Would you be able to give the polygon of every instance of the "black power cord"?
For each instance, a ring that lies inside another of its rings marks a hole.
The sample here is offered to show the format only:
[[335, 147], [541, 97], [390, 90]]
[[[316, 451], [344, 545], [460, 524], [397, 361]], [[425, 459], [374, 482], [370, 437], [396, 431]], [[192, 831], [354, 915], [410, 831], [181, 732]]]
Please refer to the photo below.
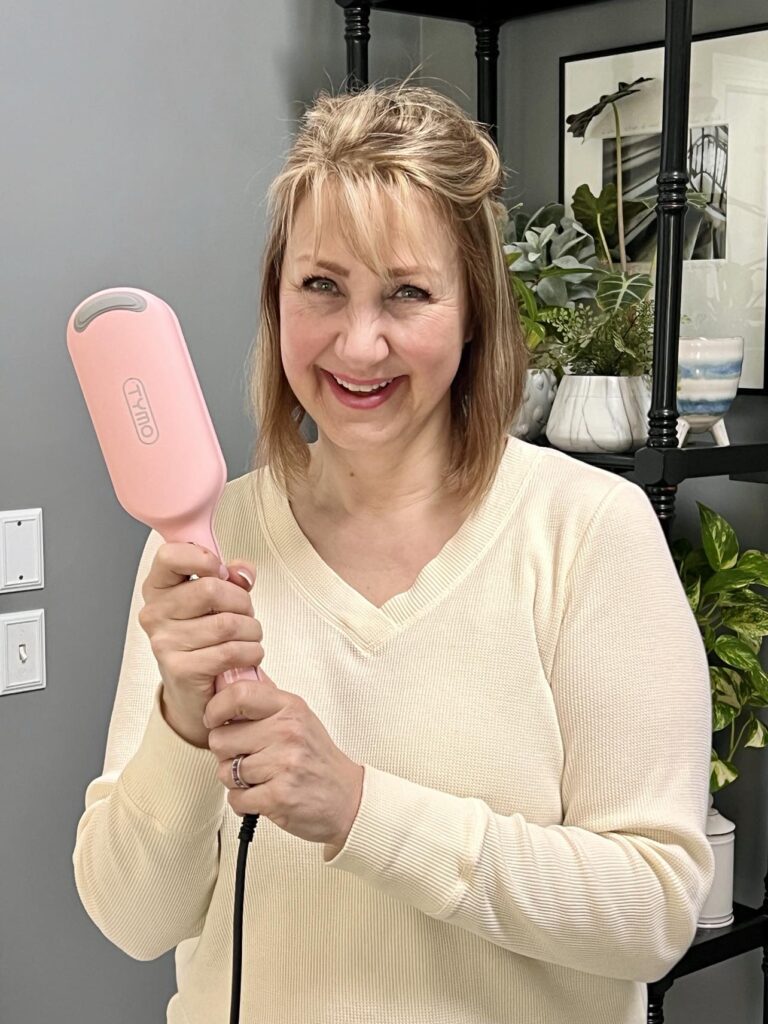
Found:
[[241, 983], [243, 910], [245, 887], [245, 872], [248, 853], [248, 846], [252, 841], [259, 818], [259, 814], [245, 814], [239, 834], [240, 843], [236, 873], [233, 948], [233, 971], [231, 999], [230, 1024], [239, 1024]]

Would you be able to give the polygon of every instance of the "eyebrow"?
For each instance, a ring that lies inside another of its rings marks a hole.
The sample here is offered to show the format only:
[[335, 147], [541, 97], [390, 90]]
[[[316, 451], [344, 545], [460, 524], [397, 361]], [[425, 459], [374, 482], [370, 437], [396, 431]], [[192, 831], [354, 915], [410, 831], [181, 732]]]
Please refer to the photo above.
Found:
[[[427, 266], [423, 267], [417, 266], [409, 267], [394, 267], [388, 268], [390, 273], [395, 277], [406, 276], [423, 271], [434, 274], [437, 274], [433, 267]], [[346, 279], [349, 275], [349, 271], [340, 265], [330, 261], [322, 261], [318, 260], [316, 265], [329, 270]], [[312, 262], [310, 254], [304, 254], [298, 258], [299, 262]]]

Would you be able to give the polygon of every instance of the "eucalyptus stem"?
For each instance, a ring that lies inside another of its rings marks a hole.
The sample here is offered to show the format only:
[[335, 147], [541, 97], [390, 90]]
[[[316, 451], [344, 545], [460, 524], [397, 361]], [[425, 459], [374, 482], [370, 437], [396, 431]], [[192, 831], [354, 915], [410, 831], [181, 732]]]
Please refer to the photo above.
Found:
[[623, 193], [623, 169], [621, 135], [619, 115], [617, 106], [615, 102], [611, 104], [614, 114], [616, 135], [617, 197], [618, 233], [620, 258], [622, 272], [627, 273], [627, 263], [624, 224]]

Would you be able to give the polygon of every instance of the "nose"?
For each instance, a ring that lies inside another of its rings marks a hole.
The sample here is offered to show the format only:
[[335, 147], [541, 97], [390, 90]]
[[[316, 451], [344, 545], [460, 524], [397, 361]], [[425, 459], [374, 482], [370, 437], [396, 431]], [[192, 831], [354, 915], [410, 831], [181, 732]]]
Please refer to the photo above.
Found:
[[357, 375], [362, 379], [367, 374], [372, 377], [376, 374], [368, 373], [389, 356], [389, 345], [382, 331], [379, 316], [357, 316], [341, 329], [335, 341], [335, 353], [341, 364], [346, 367], [351, 374]]

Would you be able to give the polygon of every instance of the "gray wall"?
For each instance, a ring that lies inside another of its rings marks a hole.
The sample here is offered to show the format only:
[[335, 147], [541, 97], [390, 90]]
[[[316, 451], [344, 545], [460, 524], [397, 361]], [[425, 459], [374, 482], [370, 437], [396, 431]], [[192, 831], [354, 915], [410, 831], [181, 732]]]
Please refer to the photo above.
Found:
[[[321, 88], [339, 90], [346, 72], [342, 11], [330, 0], [284, 0], [278, 3], [187, 0], [101, 0], [5, 0], [0, 37], [0, 101], [2, 136], [0, 280], [0, 509], [43, 507], [46, 589], [0, 597], [0, 611], [45, 608], [48, 688], [0, 699], [0, 1020], [4, 1024], [161, 1022], [174, 987], [173, 955], [139, 964], [106, 941], [84, 912], [75, 890], [71, 856], [87, 783], [100, 774], [134, 575], [147, 530], [118, 506], [66, 348], [64, 331], [72, 310], [86, 295], [117, 284], [142, 287], [163, 297], [178, 314], [232, 477], [247, 471], [252, 438], [244, 407], [243, 364], [257, 326], [260, 257], [264, 238], [266, 186], [278, 171], [304, 104]], [[371, 76], [402, 77], [418, 62], [419, 21], [376, 13], [370, 21], [378, 44], [371, 56]]]
[[[499, 148], [510, 173], [508, 203], [522, 201], [531, 212], [544, 203], [558, 199], [559, 59], [563, 56], [662, 40], [664, 35], [664, 5], [662, 0], [612, 0], [589, 7], [525, 18], [503, 25], [500, 35], [499, 84]], [[667, 996], [664, 1015], [669, 1024], [759, 1024], [762, 1020], [762, 994], [761, 951], [756, 951], [679, 980]], [[716, 798], [720, 811], [737, 824], [734, 889], [737, 902], [760, 906], [768, 857], [768, 751], [749, 750], [735, 758], [743, 776]], [[725, 477], [684, 481], [678, 492], [678, 513], [671, 536], [686, 535], [694, 541], [699, 537], [697, 499], [724, 516], [736, 530], [742, 548], [768, 549], [768, 491], [764, 485], [734, 482]], [[422, 42], [425, 74], [459, 84], [468, 98], [456, 97], [476, 117], [476, 94], [473, 29], [466, 25], [424, 18]], [[695, 0], [693, 32], [705, 33], [768, 22], [766, 0]], [[726, 420], [731, 442], [768, 442], [768, 396], [738, 396]], [[768, 662], [765, 643], [762, 662]]]
[[[51, 1021], [119, 1024], [161, 1020], [174, 986], [172, 953], [154, 962], [136, 963], [108, 943], [88, 919], [74, 889], [71, 856], [86, 785], [100, 772], [133, 579], [146, 531], [117, 504], [66, 350], [64, 330], [73, 308], [88, 294], [119, 283], [143, 287], [163, 297], [178, 313], [233, 478], [247, 470], [251, 442], [244, 405], [243, 362], [256, 330], [265, 191], [290, 143], [292, 124], [319, 88], [340, 86], [345, 73], [342, 13], [331, 0], [289, 0], [271, 5], [138, 0], [129, 4], [6, 0], [0, 42], [0, 97], [3, 131], [0, 301], [6, 327], [0, 337], [0, 508], [44, 508], [46, 589], [0, 597], [0, 612], [45, 607], [48, 689], [5, 697], [0, 704], [0, 866], [0, 1020], [5, 1024]], [[659, 0], [620, 0], [598, 9], [513, 23], [502, 31], [500, 144], [527, 204], [554, 198], [557, 184], [557, 61], [560, 54], [660, 38], [663, 17]], [[759, 953], [679, 982], [668, 999], [668, 1021], [759, 1021]], [[752, 751], [748, 775], [718, 802], [738, 825], [736, 897], [758, 903], [766, 858], [765, 829], [768, 758]], [[731, 520], [745, 546], [768, 548], [764, 488], [718, 478], [682, 486], [678, 529], [695, 537], [697, 497]], [[426, 78], [475, 112], [474, 45], [470, 28], [426, 19], [421, 22]], [[420, 59], [418, 20], [373, 12], [370, 78], [401, 77]], [[724, 15], [714, 0], [697, 0], [699, 30], [759, 21], [763, 0], [734, 0]], [[727, 422], [734, 441], [768, 438], [765, 399], [740, 399]]]

